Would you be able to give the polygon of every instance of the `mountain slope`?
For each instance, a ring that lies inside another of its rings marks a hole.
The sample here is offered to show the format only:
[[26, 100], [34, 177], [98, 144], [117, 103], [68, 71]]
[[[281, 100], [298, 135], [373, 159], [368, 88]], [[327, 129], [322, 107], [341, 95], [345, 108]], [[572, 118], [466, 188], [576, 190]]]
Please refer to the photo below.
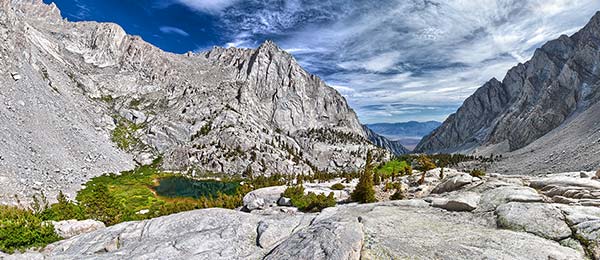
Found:
[[401, 155], [410, 153], [410, 151], [406, 148], [398, 141], [393, 141], [383, 136], [376, 133], [364, 124], [363, 128], [367, 134], [367, 139], [371, 141], [375, 145], [391, 152], [395, 155]]
[[[563, 148], [553, 147], [550, 142], [541, 143], [541, 138], [550, 133], [554, 138], [571, 139], [564, 129], [578, 128], [578, 142], [568, 145], [572, 148], [564, 153], [573, 153], [581, 148], [595, 134], [593, 129], [586, 129], [574, 123], [595, 119], [581, 117], [600, 100], [600, 50], [600, 13], [597, 13], [585, 27], [571, 37], [563, 36], [547, 43], [537, 50], [530, 61], [518, 65], [510, 70], [502, 82], [492, 79], [468, 98], [455, 114], [451, 115], [440, 127], [422, 140], [416, 149], [425, 152], [474, 152], [479, 154], [504, 153], [527, 150], [527, 146], [539, 140], [536, 145], [540, 148], [525, 157], [543, 156], [539, 149], [549, 151]], [[562, 161], [555, 161], [554, 167], [558, 167]], [[586, 146], [586, 150], [595, 148]]]
[[286, 53], [271, 42], [266, 42], [256, 49], [215, 48], [204, 53], [180, 55], [164, 52], [135, 36], [127, 35], [121, 27], [111, 23], [79, 22], [73, 23], [62, 19], [56, 6], [43, 4], [41, 0], [0, 1], [0, 85], [5, 89], [0, 97], [3, 144], [0, 148], [0, 171], [7, 173], [0, 181], [7, 188], [0, 193], [4, 197], [12, 197], [12, 192], [30, 196], [34, 185], [52, 198], [59, 189], [71, 193], [89, 178], [105, 172], [129, 169], [137, 163], [146, 164], [162, 156], [164, 169], [176, 170], [205, 171], [232, 174], [310, 173], [316, 171], [354, 171], [363, 164], [366, 151], [375, 148], [368, 140], [354, 112], [339, 93], [318, 78], [302, 69], [292, 56]]

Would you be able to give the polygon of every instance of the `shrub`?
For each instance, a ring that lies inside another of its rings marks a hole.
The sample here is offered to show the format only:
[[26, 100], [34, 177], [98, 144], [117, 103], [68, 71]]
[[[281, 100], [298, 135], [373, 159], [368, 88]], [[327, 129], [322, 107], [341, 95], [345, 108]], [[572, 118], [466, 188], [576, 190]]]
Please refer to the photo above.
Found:
[[344, 185], [340, 183], [337, 183], [331, 186], [332, 191], [333, 190], [344, 190], [345, 188], [345, 186]]
[[402, 189], [397, 189], [395, 193], [389, 198], [392, 200], [402, 200], [406, 198], [404, 192], [403, 193]]
[[486, 174], [483, 170], [479, 169], [475, 169], [470, 172], [470, 174], [471, 176], [476, 177], [482, 177], [486, 175]]
[[290, 198], [292, 205], [296, 207], [301, 211], [306, 212], [318, 212], [325, 208], [335, 206], [336, 202], [333, 193], [330, 193], [327, 197], [323, 194], [318, 195], [312, 192], [305, 195], [304, 192], [304, 188], [301, 184], [297, 186], [292, 186], [287, 188], [282, 195], [283, 197]]
[[131, 151], [133, 148], [141, 143], [139, 139], [135, 136], [135, 132], [142, 128], [141, 126], [130, 122], [123, 118], [117, 118], [117, 123], [116, 127], [113, 131], [111, 140], [116, 143], [119, 148], [125, 151]]
[[86, 188], [87, 192], [78, 194], [77, 199], [83, 208], [83, 212], [86, 218], [94, 219], [103, 222], [107, 225], [113, 225], [121, 222], [124, 215], [124, 210], [120, 203], [118, 202], [105, 184], [93, 184], [92, 186]]
[[83, 211], [80, 206], [72, 202], [68, 201], [65, 195], [60, 191], [57, 197], [58, 202], [52, 205], [46, 209], [41, 213], [44, 220], [52, 220], [57, 221], [75, 219], [81, 220], [85, 218]]
[[397, 182], [387, 182], [384, 188], [384, 191], [390, 191], [392, 190], [401, 188], [401, 184]]
[[0, 206], [0, 251], [8, 253], [14, 253], [15, 250], [24, 250], [30, 248], [42, 247], [50, 243], [60, 240], [61, 238], [55, 233], [54, 228], [50, 223], [44, 222], [42, 218], [32, 210], [28, 209], [20, 209], [16, 207], [6, 206]]

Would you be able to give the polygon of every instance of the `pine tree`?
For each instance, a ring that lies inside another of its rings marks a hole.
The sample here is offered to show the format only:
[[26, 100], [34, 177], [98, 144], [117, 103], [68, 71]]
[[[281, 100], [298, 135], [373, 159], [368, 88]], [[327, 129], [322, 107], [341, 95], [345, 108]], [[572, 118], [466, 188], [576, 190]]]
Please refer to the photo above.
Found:
[[419, 179], [419, 184], [422, 185], [423, 184], [425, 180], [425, 176], [427, 172], [428, 171], [434, 169], [436, 166], [428, 156], [424, 155], [420, 155], [417, 160], [420, 167], [421, 172], [422, 170], [422, 175], [420, 181]]
[[367, 154], [367, 158], [365, 168], [363, 174], [359, 177], [359, 182], [354, 190], [351, 195], [352, 200], [357, 202], [364, 203], [369, 203], [376, 202], [373, 180], [373, 176], [372, 155], [370, 151]]

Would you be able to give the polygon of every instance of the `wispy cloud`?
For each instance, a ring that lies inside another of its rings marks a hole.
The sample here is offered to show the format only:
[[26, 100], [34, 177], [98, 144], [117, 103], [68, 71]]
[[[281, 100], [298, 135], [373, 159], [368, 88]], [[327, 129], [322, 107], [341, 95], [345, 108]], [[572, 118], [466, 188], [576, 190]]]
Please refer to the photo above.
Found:
[[213, 14], [217, 14], [221, 12], [234, 4], [239, 0], [176, 0], [176, 1], [189, 7], [197, 11]]
[[[343, 0], [247, 0], [228, 6], [227, 12], [220, 14], [224, 29], [232, 35], [230, 46], [254, 47], [265, 39], [273, 39], [285, 49], [290, 50], [308, 70], [319, 75], [345, 95], [364, 122], [442, 119], [456, 108], [480, 86], [492, 77], [502, 79], [507, 70], [513, 66], [530, 58], [536, 48], [545, 42], [564, 34], [571, 34], [583, 26], [600, 7], [600, 2], [596, 0], [480, 0], [476, 1], [454, 0], [413, 0], [399, 1], [387, 0], [375, 1], [359, 0], [350, 2]], [[396, 108], [404, 104], [415, 104], [434, 109], [411, 113]]]
[[168, 34], [176, 34], [181, 36], [188, 37], [189, 35], [189, 33], [180, 28], [169, 26], [163, 26], [158, 29], [163, 33]]

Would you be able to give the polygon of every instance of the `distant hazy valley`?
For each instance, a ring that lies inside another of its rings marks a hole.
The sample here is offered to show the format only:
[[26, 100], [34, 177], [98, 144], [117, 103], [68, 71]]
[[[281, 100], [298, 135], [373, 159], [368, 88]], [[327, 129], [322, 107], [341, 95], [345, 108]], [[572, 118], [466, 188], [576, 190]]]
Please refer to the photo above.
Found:
[[411, 122], [393, 123], [383, 123], [367, 124], [366, 126], [373, 130], [375, 132], [393, 141], [398, 141], [409, 150], [413, 150], [423, 137], [429, 134], [434, 130], [441, 125], [441, 122], [433, 121], [423, 122], [409, 121]]

